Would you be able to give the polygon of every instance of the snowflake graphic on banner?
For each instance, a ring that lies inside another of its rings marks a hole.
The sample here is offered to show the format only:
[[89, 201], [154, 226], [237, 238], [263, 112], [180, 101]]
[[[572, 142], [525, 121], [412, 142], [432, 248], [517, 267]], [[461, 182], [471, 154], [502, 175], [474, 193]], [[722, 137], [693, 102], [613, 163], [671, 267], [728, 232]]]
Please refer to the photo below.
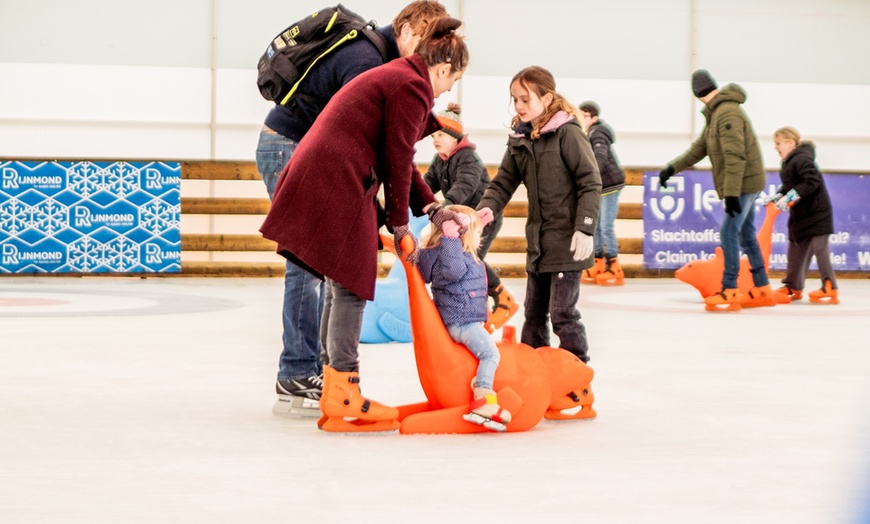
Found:
[[180, 191], [181, 165], [177, 162], [69, 162], [6, 161], [0, 164], [0, 273], [76, 272], [81, 273], [117, 272], [121, 273], [180, 272]]
[[30, 212], [30, 207], [24, 204], [16, 198], [11, 198], [0, 204], [0, 230], [13, 234], [19, 233], [28, 227], [30, 222], [28, 219]]

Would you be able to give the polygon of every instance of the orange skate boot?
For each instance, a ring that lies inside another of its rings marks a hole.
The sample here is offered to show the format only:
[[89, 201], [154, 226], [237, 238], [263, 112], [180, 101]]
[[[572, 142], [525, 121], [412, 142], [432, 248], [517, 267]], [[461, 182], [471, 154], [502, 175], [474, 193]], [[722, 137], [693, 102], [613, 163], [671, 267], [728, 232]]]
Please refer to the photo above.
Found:
[[605, 270], [597, 274], [595, 278], [598, 285], [624, 285], [624, 273], [617, 257], [606, 260], [606, 266]]
[[705, 298], [705, 310], [710, 311], [722, 312], [727, 311], [739, 311], [741, 308], [741, 303], [742, 295], [735, 287], [730, 289], [724, 289], [718, 293]]
[[791, 288], [787, 285], [785, 285], [774, 291], [774, 297], [777, 303], [782, 304], [787, 304], [794, 300], [800, 300], [802, 297], [802, 290], [795, 290]]
[[759, 287], [752, 287], [747, 293], [742, 296], [741, 305], [744, 308], [776, 306], [777, 302], [774, 293], [770, 285]]
[[819, 290], [811, 291], [809, 294], [809, 302], [816, 304], [823, 304], [834, 305], [839, 303], [838, 294], [838, 289], [832, 287], [831, 281], [827, 279], [824, 279], [822, 288]]
[[606, 264], [603, 257], [595, 257], [594, 264], [592, 267], [582, 271], [581, 276], [581, 283], [592, 284], [596, 284], [598, 283], [596, 279], [597, 275], [605, 270]]
[[400, 428], [399, 410], [368, 399], [362, 396], [359, 387], [359, 374], [355, 372], [342, 372], [328, 368], [328, 389], [324, 389], [321, 399], [325, 397], [322, 407], [324, 417], [317, 423], [322, 430], [333, 432], [357, 432], [390, 431]]
[[489, 333], [493, 333], [497, 329], [501, 327], [517, 312], [519, 307], [513, 296], [504, 288], [502, 283], [495, 289], [496, 295], [493, 295], [494, 303], [492, 310], [488, 315], [485, 327]]

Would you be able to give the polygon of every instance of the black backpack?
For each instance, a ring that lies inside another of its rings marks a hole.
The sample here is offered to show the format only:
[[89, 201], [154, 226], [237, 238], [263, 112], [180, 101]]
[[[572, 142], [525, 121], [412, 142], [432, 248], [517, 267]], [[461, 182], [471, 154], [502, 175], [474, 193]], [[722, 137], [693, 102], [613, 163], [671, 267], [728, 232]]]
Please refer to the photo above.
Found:
[[362, 36], [370, 40], [379, 51], [384, 61], [387, 61], [387, 43], [383, 36], [375, 30], [378, 25], [373, 21], [368, 21], [339, 4], [334, 7], [324, 8], [310, 16], [293, 24], [274, 38], [257, 63], [258, 72], [257, 85], [262, 96], [267, 100], [286, 105], [297, 93], [298, 86], [320, 59], [337, 48]]

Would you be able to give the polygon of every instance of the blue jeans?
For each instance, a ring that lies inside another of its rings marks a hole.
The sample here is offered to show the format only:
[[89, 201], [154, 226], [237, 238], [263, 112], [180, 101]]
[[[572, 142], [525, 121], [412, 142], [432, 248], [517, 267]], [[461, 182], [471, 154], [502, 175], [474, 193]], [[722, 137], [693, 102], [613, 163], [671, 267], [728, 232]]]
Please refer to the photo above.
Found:
[[617, 216], [619, 205], [619, 195], [622, 189], [601, 196], [598, 220], [593, 238], [595, 258], [605, 258], [610, 259], [618, 256], [618, 247], [614, 224]]
[[756, 202], [759, 192], [742, 193], [739, 198], [742, 209], [741, 213], [733, 218], [726, 212], [720, 228], [720, 241], [724, 256], [724, 270], [722, 282], [722, 289], [736, 289], [740, 263], [740, 249], [742, 248], [748, 258], [754, 286], [761, 287], [769, 284], [768, 277], [764, 266], [764, 262], [757, 239], [757, 234], [754, 222], [756, 210]]
[[475, 383], [475, 387], [493, 389], [494, 376], [500, 360], [500, 354], [497, 346], [480, 321], [462, 324], [453, 324], [446, 326], [448, 332], [454, 341], [464, 344], [479, 361]]
[[528, 273], [526, 296], [524, 304], [525, 319], [520, 341], [534, 348], [550, 346], [550, 335], [548, 320], [552, 318], [553, 330], [560, 340], [560, 347], [572, 353], [584, 362], [588, 362], [588, 343], [585, 327], [581, 320], [581, 315], [576, 306], [579, 299], [580, 279], [580, 272], [561, 272], [557, 273]]
[[[278, 379], [296, 379], [322, 374], [322, 364], [320, 356], [320, 325], [324, 304], [324, 283], [310, 273], [287, 260], [285, 269], [282, 319], [283, 323], [283, 347], [279, 362]], [[257, 167], [271, 200], [279, 177], [295, 150], [297, 143], [265, 128], [261, 132], [256, 152]]]

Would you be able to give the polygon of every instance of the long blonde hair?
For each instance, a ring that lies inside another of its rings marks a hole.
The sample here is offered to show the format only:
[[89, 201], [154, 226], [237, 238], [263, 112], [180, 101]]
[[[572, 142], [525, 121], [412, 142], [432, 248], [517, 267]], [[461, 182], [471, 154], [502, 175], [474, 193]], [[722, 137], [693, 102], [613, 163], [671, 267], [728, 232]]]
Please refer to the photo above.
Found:
[[[520, 71], [511, 79], [510, 86], [517, 82], [529, 91], [535, 93], [541, 99], [548, 94], [553, 95], [553, 100], [546, 108], [538, 124], [533, 127], [531, 138], [536, 139], [540, 137], [540, 130], [558, 111], [564, 111], [570, 115], [576, 116], [578, 110], [555, 90], [556, 86], [554, 76], [546, 69], [539, 66], [530, 66]], [[511, 122], [511, 128], [515, 129], [520, 123], [519, 115], [515, 115]]]
[[[467, 215], [470, 219], [467, 230], [461, 236], [463, 250], [472, 255], [476, 262], [480, 262], [474, 243], [474, 235], [476, 231], [480, 231], [483, 226], [475, 210], [470, 207], [463, 205], [455, 204], [444, 206], [444, 209]], [[439, 245], [443, 234], [440, 228], [431, 228], [430, 232], [423, 240], [423, 247], [431, 247]]]

